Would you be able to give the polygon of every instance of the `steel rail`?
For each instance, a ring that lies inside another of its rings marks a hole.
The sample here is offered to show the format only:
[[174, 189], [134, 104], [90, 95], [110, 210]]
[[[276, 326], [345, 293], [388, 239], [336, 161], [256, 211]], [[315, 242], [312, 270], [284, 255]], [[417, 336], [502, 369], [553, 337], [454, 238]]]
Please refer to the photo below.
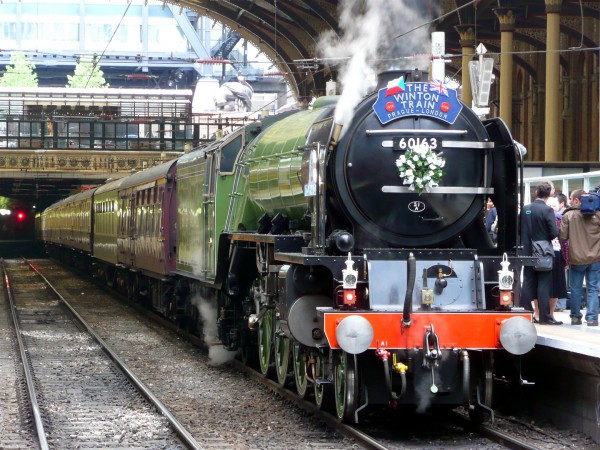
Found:
[[481, 424], [477, 430], [482, 435], [502, 445], [507, 448], [515, 450], [539, 450], [539, 445], [530, 444], [522, 440], [508, 434], [495, 429], [486, 424]]
[[341, 423], [331, 414], [321, 409], [315, 404], [302, 399], [292, 391], [281, 386], [274, 381], [265, 377], [261, 374], [237, 360], [235, 360], [228, 363], [262, 384], [273, 392], [283, 397], [308, 412], [319, 418], [329, 426], [347, 437], [355, 440], [362, 448], [374, 450], [387, 450], [388, 448], [369, 435], [349, 425]]
[[514, 450], [539, 450], [539, 444], [531, 444], [523, 440], [496, 429], [491, 425], [486, 423], [478, 424], [473, 424], [466, 415], [457, 411], [453, 411], [452, 417], [463, 427], [471, 427], [473, 431], [505, 447]]
[[143, 382], [91, 327], [77, 312], [67, 300], [62, 296], [42, 273], [32, 264], [28, 262], [29, 267], [40, 276], [76, 319], [94, 339], [119, 368], [140, 393], [164, 416], [173, 428], [176, 434], [188, 448], [195, 450], [203, 450], [203, 448], [160, 400], [154, 394]]
[[3, 259], [2, 258], [1, 263], [6, 285], [6, 289], [11, 310], [13, 322], [19, 349], [22, 366], [26, 381], [27, 391], [35, 425], [36, 433], [37, 434], [41, 450], [48, 450], [49, 448], [39, 406], [37, 399], [36, 391], [33, 379], [33, 374], [29, 362], [29, 360], [21, 334], [17, 310], [15, 305], [11, 282]]

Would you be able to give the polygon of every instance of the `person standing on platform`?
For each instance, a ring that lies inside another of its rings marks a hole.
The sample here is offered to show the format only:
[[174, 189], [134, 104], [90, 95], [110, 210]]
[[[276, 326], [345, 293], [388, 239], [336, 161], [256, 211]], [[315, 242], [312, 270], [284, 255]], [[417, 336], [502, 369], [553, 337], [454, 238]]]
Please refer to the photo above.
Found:
[[[565, 283], [567, 294], [563, 299], [563, 297], [559, 297], [557, 302], [555, 311], [561, 312], [567, 309], [568, 289], [569, 284], [566, 276], [566, 272], [569, 268], [568, 251], [568, 241], [563, 241], [565, 242], [560, 242], [561, 248], [561, 256], [564, 264], [565, 278]], [[555, 214], [558, 220], [562, 221], [562, 216], [565, 211], [569, 206], [568, 199], [566, 195], [559, 191], [555, 196], [557, 198], [559, 205], [559, 209]], [[560, 222], [557, 221], [557, 225], [560, 230]]]
[[600, 279], [600, 212], [595, 210], [594, 214], [587, 215], [581, 214], [581, 198], [586, 192], [580, 189], [572, 191], [570, 198], [571, 206], [564, 212], [561, 224], [559, 237], [562, 242], [569, 240], [569, 257], [571, 296], [571, 325], [582, 325], [581, 303], [583, 299], [583, 281], [585, 276], [587, 292], [586, 321], [588, 326], [598, 326], [598, 295]]
[[492, 230], [492, 227], [497, 218], [497, 210], [492, 202], [491, 198], [488, 198], [486, 207], [485, 218], [486, 229], [491, 239], [494, 244], [496, 243], [497, 234]]
[[559, 208], [557, 213], [559, 214], [562, 219], [562, 215], [569, 206], [567, 196], [561, 192], [557, 192], [555, 196], [557, 199], [559, 203]]
[[[550, 297], [550, 310], [552, 315], [554, 311], [561, 311], [565, 308], [556, 308], [560, 298], [566, 302], [567, 293], [567, 289], [565, 271], [565, 261], [563, 257], [563, 249], [558, 237], [556, 237], [552, 242], [554, 253], [554, 260], [552, 272], [552, 283]], [[557, 197], [549, 197], [547, 203], [554, 210], [557, 229], [560, 229], [562, 218], [562, 214], [559, 213], [560, 204]]]
[[[554, 212], [546, 203], [553, 189], [552, 185], [546, 181], [536, 187], [536, 200], [524, 207], [521, 216], [521, 229], [524, 255], [532, 256], [532, 241], [540, 241], [545, 240], [550, 243], [558, 234]], [[549, 325], [559, 325], [563, 323], [554, 319], [550, 310], [550, 295], [552, 284], [552, 271], [535, 271], [532, 266], [525, 266], [523, 273], [522, 297], [526, 304], [530, 304], [536, 298], [538, 299], [539, 315], [539, 323]]]

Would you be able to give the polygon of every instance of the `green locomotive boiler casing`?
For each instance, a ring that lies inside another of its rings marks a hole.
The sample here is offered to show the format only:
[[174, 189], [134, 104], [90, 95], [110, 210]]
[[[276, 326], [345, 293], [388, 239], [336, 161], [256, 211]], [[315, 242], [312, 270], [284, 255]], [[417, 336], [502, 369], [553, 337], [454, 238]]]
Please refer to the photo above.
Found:
[[255, 229], [261, 216], [265, 214], [271, 217], [280, 214], [291, 220], [302, 221], [309, 208], [307, 198], [304, 194], [300, 175], [303, 159], [302, 147], [310, 141], [310, 134], [314, 124], [332, 116], [334, 106], [337, 101], [336, 97], [322, 97], [316, 101], [311, 110], [296, 112], [278, 121], [266, 129], [250, 144], [242, 158], [247, 197], [239, 196], [235, 208], [235, 224], [242, 224], [248, 230]]

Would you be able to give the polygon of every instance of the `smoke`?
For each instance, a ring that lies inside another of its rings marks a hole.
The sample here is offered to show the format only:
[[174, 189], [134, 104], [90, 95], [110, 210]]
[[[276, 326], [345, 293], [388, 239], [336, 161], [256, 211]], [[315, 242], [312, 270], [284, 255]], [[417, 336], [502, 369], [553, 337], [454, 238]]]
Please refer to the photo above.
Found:
[[430, 6], [426, 6], [419, 0], [341, 0], [339, 4], [340, 14], [339, 20], [340, 34], [331, 31], [321, 36], [318, 43], [318, 51], [325, 58], [341, 61], [338, 70], [338, 81], [341, 85], [343, 95], [337, 104], [334, 121], [343, 126], [351, 120], [355, 108], [362, 98], [374, 88], [377, 73], [391, 68], [402, 69], [428, 69], [429, 56], [413, 59], [398, 59], [402, 57], [411, 57], [417, 54], [430, 53], [430, 38], [429, 29], [426, 25], [396, 40], [395, 37], [429, 21], [434, 14]]
[[449, 362], [450, 352], [441, 351], [441, 360], [438, 365], [433, 367], [434, 377], [432, 377], [431, 369], [422, 369], [420, 375], [415, 383], [415, 395], [417, 402], [416, 412], [420, 414], [427, 412], [437, 394], [433, 393], [431, 390], [434, 381], [438, 388], [449, 382], [444, 378], [448, 376], [449, 371], [444, 369], [447, 364], [452, 364], [452, 361]]
[[203, 338], [209, 350], [209, 364], [215, 366], [221, 365], [227, 363], [235, 358], [236, 352], [226, 350], [222, 345], [218, 337], [217, 321], [218, 315], [217, 302], [215, 293], [208, 290], [203, 290], [203, 292], [196, 292], [192, 297], [191, 301], [198, 309], [202, 323]]
[[431, 377], [425, 376], [421, 376], [415, 386], [415, 395], [417, 402], [416, 412], [419, 414], [422, 414], [426, 412], [431, 404], [434, 395], [431, 391], [432, 382]]
[[[191, 303], [196, 306], [199, 312], [201, 321], [204, 341], [208, 348], [209, 352], [209, 364], [215, 366], [225, 364], [235, 358], [236, 352], [226, 350], [222, 345], [218, 336], [217, 320], [218, 318], [218, 309], [216, 293], [208, 289], [197, 288], [191, 297]], [[199, 275], [203, 274], [201, 270], [206, 264], [201, 252], [197, 252], [190, 256], [190, 262], [193, 268], [194, 274]]]

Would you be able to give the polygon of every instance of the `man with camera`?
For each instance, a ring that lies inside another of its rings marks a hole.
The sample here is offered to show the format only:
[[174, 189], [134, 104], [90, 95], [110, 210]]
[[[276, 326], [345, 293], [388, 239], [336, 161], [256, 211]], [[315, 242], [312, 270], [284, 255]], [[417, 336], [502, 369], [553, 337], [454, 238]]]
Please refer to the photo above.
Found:
[[559, 235], [560, 241], [569, 241], [569, 249], [571, 297], [571, 325], [582, 325], [581, 305], [583, 297], [583, 281], [585, 276], [587, 291], [586, 321], [588, 326], [598, 326], [598, 309], [599, 301], [598, 296], [600, 280], [600, 210], [600, 198], [596, 193], [587, 195], [583, 189], [577, 189], [572, 192], [570, 198], [570, 206], [563, 214]]

